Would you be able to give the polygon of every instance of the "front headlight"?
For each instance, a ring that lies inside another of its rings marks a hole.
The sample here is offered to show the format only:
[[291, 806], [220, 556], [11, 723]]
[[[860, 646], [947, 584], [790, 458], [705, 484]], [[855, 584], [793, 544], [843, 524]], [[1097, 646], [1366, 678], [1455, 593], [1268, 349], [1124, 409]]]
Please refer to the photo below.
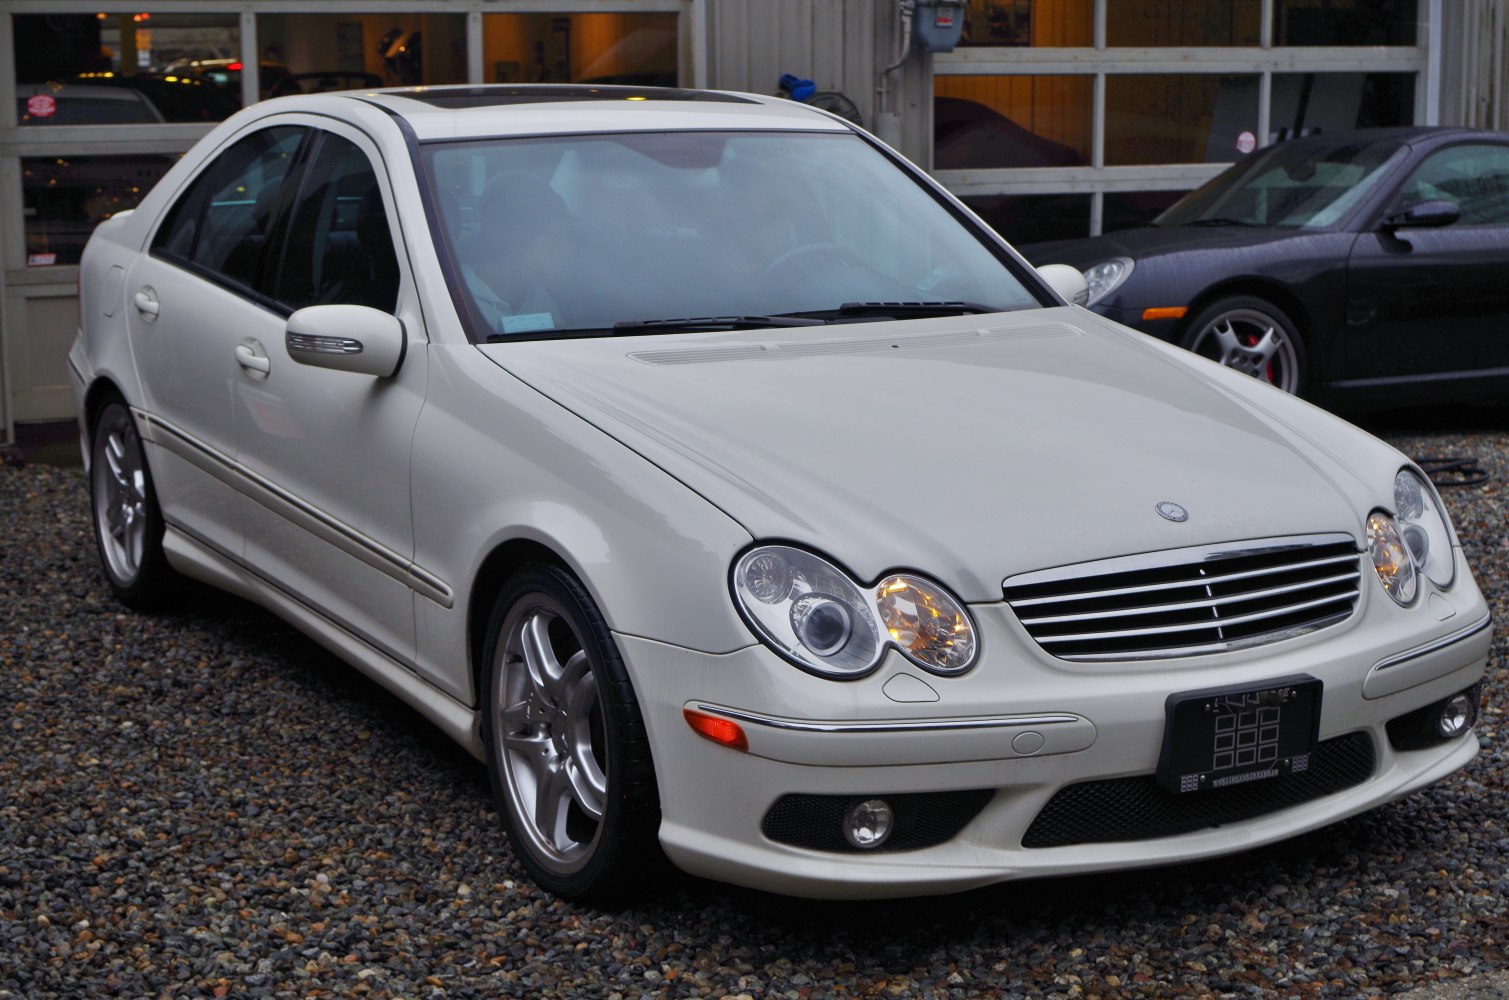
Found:
[[1129, 258], [1119, 257], [1105, 261], [1082, 272], [1088, 287], [1088, 295], [1087, 306], [1093, 306], [1123, 284], [1133, 271], [1135, 262]]
[[978, 647], [974, 625], [962, 605], [939, 584], [912, 574], [890, 574], [873, 587], [862, 587], [836, 566], [811, 552], [784, 545], [766, 545], [748, 551], [734, 565], [731, 584], [740, 611], [762, 640], [778, 653], [807, 670], [827, 677], [849, 679], [866, 675], [877, 667], [887, 646], [894, 646], [921, 668], [943, 675], [960, 674], [974, 664]]
[[1394, 487], [1395, 515], [1403, 541], [1419, 570], [1438, 587], [1447, 588], [1454, 582], [1455, 562], [1448, 518], [1434, 490], [1416, 473], [1409, 469], [1401, 469], [1396, 478]]
[[1376, 511], [1368, 517], [1366, 529], [1368, 551], [1379, 579], [1387, 593], [1400, 605], [1412, 604], [1418, 591], [1418, 581], [1414, 564], [1392, 517], [1381, 511]]

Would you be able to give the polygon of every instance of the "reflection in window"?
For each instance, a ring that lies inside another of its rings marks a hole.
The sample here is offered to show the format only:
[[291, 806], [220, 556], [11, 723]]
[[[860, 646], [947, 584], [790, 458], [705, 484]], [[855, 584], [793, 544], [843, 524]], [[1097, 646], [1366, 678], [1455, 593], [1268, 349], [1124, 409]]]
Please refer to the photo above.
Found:
[[1082, 238], [1090, 236], [1091, 195], [983, 195], [966, 197], [962, 200], [1002, 237], [1019, 248], [1028, 244], [1053, 240]]
[[1089, 76], [959, 76], [935, 76], [934, 136], [934, 169], [949, 169], [1071, 166], [1087, 164], [1091, 147], [1093, 83]]
[[376, 14], [342, 13], [338, 14], [260, 14], [257, 20], [257, 37], [262, 49], [262, 91], [265, 96], [387, 86], [436, 85], [466, 82], [465, 15], [389, 13]]
[[1433, 153], [1401, 187], [1399, 211], [1427, 201], [1446, 201], [1456, 205], [1461, 214], [1458, 225], [1509, 225], [1509, 150], [1502, 146], [1470, 144], [1450, 147]]
[[643, 86], [678, 86], [677, 14], [586, 13], [570, 15], [538, 14], [492, 14], [484, 16], [483, 44], [484, 78], [489, 83], [552, 83], [581, 82]]
[[1111, 165], [1234, 162], [1242, 153], [1254, 149], [1257, 144], [1259, 76], [1172, 75], [1125, 75], [1106, 78], [1105, 163]]
[[74, 124], [106, 124], [221, 121], [240, 107], [240, 89], [183, 69], [192, 63], [205, 62], [239, 67], [239, 20], [236, 14], [191, 14], [138, 12], [73, 15], [14, 15], [13, 20], [20, 120], [23, 125]]
[[135, 154], [110, 156], [44, 157], [22, 159], [24, 229], [28, 266], [76, 265], [93, 227], [118, 212], [134, 208], [178, 158], [168, 155]]
[[1135, 3], [1106, 3], [1107, 41], [1111, 47], [1170, 47], [1255, 46], [1260, 44], [1260, 0], [1139, 0]]
[[960, 44], [965, 46], [1060, 47], [1087, 47], [1094, 44], [1093, 0], [968, 0], [965, 11], [965, 24]]
[[1321, 132], [1333, 132], [1369, 127], [1389, 127], [1409, 124], [1413, 121], [1415, 73], [1292, 73], [1273, 75], [1270, 142]]
[[1418, 8], [1417, 0], [1274, 0], [1274, 41], [1277, 45], [1300, 46], [1349, 46], [1372, 45], [1410, 46], [1416, 45]]

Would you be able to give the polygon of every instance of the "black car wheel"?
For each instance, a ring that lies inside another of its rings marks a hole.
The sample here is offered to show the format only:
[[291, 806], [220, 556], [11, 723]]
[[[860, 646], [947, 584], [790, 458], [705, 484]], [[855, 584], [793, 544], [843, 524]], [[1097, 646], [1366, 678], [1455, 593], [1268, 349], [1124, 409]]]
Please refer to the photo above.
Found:
[[1303, 395], [1305, 383], [1305, 349], [1295, 327], [1284, 312], [1266, 300], [1249, 296], [1238, 296], [1220, 300], [1201, 310], [1189, 325], [1181, 346], [1200, 355], [1269, 383], [1291, 394]]
[[99, 412], [92, 427], [90, 484], [92, 517], [102, 569], [115, 596], [125, 605], [142, 611], [157, 610], [172, 602], [182, 580], [169, 565], [162, 547], [164, 528], [150, 472], [132, 414], [119, 398], [107, 402]]
[[614, 898], [639, 885], [658, 857], [659, 804], [647, 736], [627, 673], [600, 612], [579, 582], [559, 568], [541, 564], [522, 571], [497, 599], [489, 626], [483, 729], [490, 777], [501, 819], [516, 856], [539, 886], [563, 898]]

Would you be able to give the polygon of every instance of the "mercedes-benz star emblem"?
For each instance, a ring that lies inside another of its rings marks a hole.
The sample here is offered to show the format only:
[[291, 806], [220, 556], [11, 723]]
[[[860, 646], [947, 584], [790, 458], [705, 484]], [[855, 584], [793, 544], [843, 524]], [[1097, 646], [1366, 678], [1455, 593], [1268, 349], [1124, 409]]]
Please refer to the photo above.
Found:
[[1165, 519], [1175, 522], [1183, 522], [1188, 520], [1189, 514], [1188, 510], [1179, 504], [1171, 501], [1158, 502], [1155, 508], [1156, 512]]

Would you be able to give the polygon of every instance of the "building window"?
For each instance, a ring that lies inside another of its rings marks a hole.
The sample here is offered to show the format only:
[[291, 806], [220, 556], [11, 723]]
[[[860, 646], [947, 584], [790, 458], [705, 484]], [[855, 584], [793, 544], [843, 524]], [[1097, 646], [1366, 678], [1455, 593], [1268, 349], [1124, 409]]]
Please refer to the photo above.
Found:
[[679, 85], [677, 14], [648, 13], [585, 13], [577, 14], [485, 14], [483, 24], [483, 70], [486, 83], [554, 83], [577, 82], [673, 87]]
[[336, 14], [262, 14], [257, 17], [257, 37], [262, 57], [263, 74], [261, 91], [264, 97], [303, 92], [400, 86], [466, 83], [466, 17], [460, 14], [340, 13]]

